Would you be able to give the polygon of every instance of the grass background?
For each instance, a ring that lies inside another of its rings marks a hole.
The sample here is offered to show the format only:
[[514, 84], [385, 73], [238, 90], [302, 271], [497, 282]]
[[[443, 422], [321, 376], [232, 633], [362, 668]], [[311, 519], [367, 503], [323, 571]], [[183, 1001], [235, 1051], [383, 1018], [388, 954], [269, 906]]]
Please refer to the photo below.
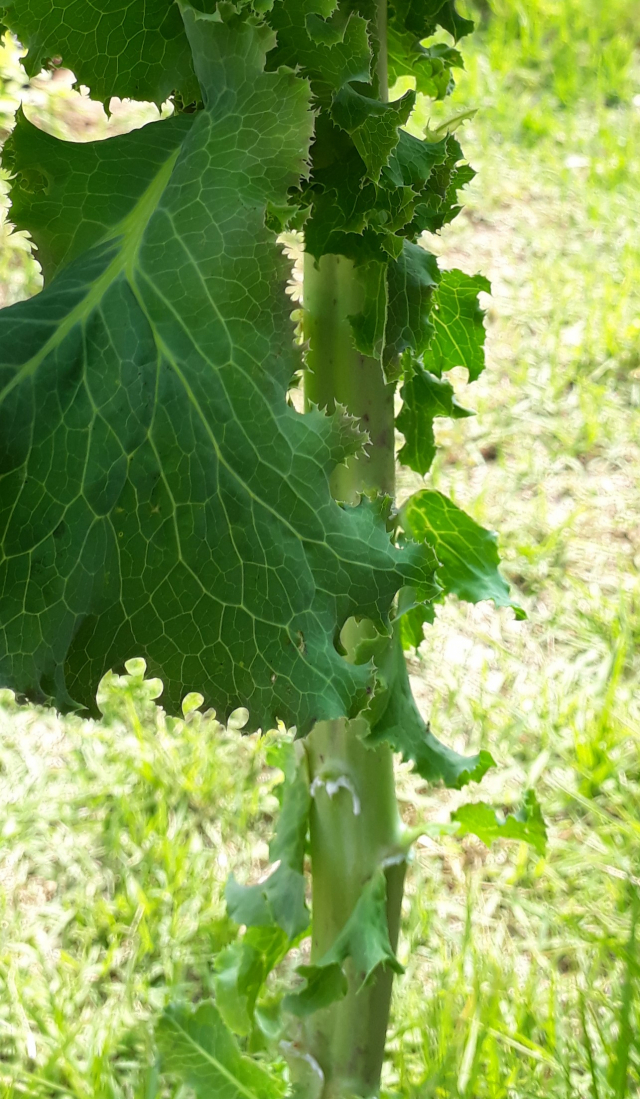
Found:
[[[483, 523], [500, 531], [504, 568], [530, 617], [525, 623], [487, 606], [446, 605], [410, 666], [414, 688], [437, 733], [461, 750], [490, 747], [501, 768], [468, 794], [511, 807], [527, 784], [535, 785], [550, 827], [547, 858], [512, 843], [488, 850], [472, 839], [430, 838], [419, 843], [409, 877], [400, 953], [408, 971], [397, 983], [383, 1093], [385, 1099], [560, 1099], [620, 1099], [640, 1092], [640, 978], [635, 932], [640, 884], [640, 444], [640, 2], [634, 0], [493, 0], [475, 7], [482, 28], [463, 49], [467, 65], [452, 99], [432, 113], [431, 126], [470, 106], [479, 110], [460, 135], [479, 176], [467, 190], [465, 213], [429, 245], [449, 264], [489, 274], [494, 289], [488, 308], [488, 369], [467, 395], [463, 371], [455, 382], [477, 419], [437, 424], [441, 449], [430, 479]], [[159, 689], [134, 661], [128, 675], [103, 684], [104, 723], [95, 725], [17, 706], [6, 692], [0, 700], [0, 1096], [142, 1099], [179, 1094], [170, 1081], [158, 1083], [153, 1069], [152, 1018], [171, 999], [212, 993], [211, 956], [236, 934], [225, 915], [221, 892], [228, 871], [255, 875], [265, 868], [278, 773], [265, 766], [265, 745], [194, 711], [184, 721], [168, 720], [153, 700]], [[16, 46], [7, 41], [0, 58], [0, 136], [8, 132], [18, 99], [36, 123], [75, 140], [105, 135], [155, 117], [155, 108], [117, 104], [110, 121], [60, 74], [23, 83]], [[28, 296], [41, 285], [28, 242], [5, 221], [0, 229], [0, 305]], [[399, 766], [399, 784], [405, 818], [443, 820], [463, 796], [426, 788]], [[426, 126], [431, 108], [421, 104], [412, 124]], [[401, 493], [417, 483], [401, 471]]]

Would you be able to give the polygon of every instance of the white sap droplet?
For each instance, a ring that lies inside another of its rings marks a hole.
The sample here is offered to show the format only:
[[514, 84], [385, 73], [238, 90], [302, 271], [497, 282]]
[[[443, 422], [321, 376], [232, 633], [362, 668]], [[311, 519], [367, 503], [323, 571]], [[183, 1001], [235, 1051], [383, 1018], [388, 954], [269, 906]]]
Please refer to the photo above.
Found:
[[361, 803], [356, 791], [350, 779], [345, 775], [341, 775], [334, 779], [324, 779], [320, 776], [316, 776], [311, 784], [310, 791], [312, 797], [315, 797], [317, 790], [324, 787], [328, 795], [331, 799], [338, 793], [339, 789], [344, 789], [351, 793], [352, 798], [353, 812], [356, 817], [361, 814]]

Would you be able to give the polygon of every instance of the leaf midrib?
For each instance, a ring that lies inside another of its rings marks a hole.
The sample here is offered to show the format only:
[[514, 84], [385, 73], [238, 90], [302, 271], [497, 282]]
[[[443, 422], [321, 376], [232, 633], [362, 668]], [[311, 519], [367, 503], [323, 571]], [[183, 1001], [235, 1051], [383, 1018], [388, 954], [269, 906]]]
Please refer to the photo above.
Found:
[[151, 183], [129, 213], [97, 243], [104, 244], [111, 240], [121, 238], [122, 242], [117, 254], [102, 274], [91, 286], [88, 292], [56, 328], [55, 331], [32, 358], [25, 362], [0, 392], [0, 403], [26, 378], [34, 374], [47, 356], [59, 346], [76, 325], [86, 320], [102, 299], [109, 288], [125, 268], [134, 264], [145, 231], [152, 215], [155, 211], [169, 181], [181, 149], [180, 145], [170, 155]]

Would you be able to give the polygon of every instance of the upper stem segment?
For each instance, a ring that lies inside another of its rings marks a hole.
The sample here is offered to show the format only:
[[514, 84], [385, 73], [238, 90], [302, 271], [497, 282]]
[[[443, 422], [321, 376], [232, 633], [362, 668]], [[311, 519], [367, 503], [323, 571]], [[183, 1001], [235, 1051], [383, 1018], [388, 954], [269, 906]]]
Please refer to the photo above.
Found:
[[368, 489], [393, 495], [395, 484], [394, 421], [394, 387], [384, 382], [380, 361], [362, 354], [356, 350], [349, 318], [362, 310], [362, 291], [351, 260], [339, 255], [324, 255], [318, 263], [310, 256], [305, 257], [304, 284], [305, 334], [309, 342], [304, 387], [307, 406], [312, 403], [332, 411], [336, 404], [344, 405], [350, 413], [358, 418], [369, 435], [368, 453], [339, 467], [333, 475], [332, 488], [334, 496], [341, 501], [353, 502], [360, 490]]

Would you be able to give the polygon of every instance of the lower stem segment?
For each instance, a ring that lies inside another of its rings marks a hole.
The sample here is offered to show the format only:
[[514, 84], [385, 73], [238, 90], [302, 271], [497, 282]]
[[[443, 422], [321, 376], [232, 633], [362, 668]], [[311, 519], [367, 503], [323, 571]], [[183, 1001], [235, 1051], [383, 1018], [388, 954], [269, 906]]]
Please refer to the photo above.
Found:
[[[395, 792], [392, 752], [384, 745], [374, 750], [366, 748], [358, 733], [367, 731], [363, 720], [321, 722], [304, 741], [314, 795], [310, 819], [313, 904], [312, 962], [320, 961], [335, 941], [353, 911], [363, 887], [383, 864], [387, 881], [387, 914], [390, 942], [396, 949], [406, 866], [404, 859], [390, 861], [401, 850], [402, 828]], [[339, 403], [360, 420], [370, 437], [369, 452], [336, 469], [331, 483], [335, 498], [352, 503], [364, 488], [393, 495], [395, 475], [393, 386], [385, 383], [379, 361], [356, 351], [349, 317], [362, 312], [361, 285], [351, 261], [339, 255], [326, 255], [318, 262], [306, 257], [304, 283], [305, 334], [309, 342], [304, 399], [330, 411]], [[325, 1074], [322, 1099], [369, 1099], [378, 1095], [389, 1013], [393, 973], [379, 967], [371, 984], [359, 991], [360, 981], [347, 960], [347, 997], [310, 1017], [306, 1046]]]
[[[348, 920], [364, 886], [381, 864], [396, 857], [402, 841], [402, 823], [398, 812], [391, 750], [384, 746], [374, 750], [365, 747], [357, 731], [364, 732], [364, 723], [340, 720], [320, 723], [305, 741], [310, 775], [315, 784], [310, 823], [313, 902], [312, 962], [317, 962], [325, 955]], [[344, 999], [311, 1017], [307, 1034], [308, 1048], [325, 1075], [323, 1099], [367, 1099], [378, 1095], [389, 1014], [393, 974], [391, 970], [379, 968], [371, 984], [358, 992], [359, 980], [347, 963], [348, 992]], [[403, 858], [386, 866], [388, 927], [393, 950], [397, 946], [406, 863]], [[340, 778], [341, 786], [330, 785]]]

